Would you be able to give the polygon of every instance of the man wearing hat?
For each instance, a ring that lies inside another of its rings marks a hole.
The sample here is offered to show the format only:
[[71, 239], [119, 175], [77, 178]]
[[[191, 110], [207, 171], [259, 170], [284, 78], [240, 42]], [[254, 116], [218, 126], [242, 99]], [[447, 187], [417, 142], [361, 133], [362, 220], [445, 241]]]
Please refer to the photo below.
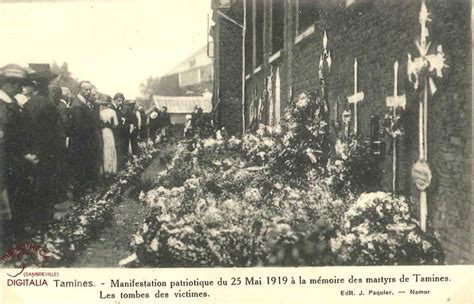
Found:
[[32, 214], [33, 218], [33, 227], [38, 229], [43, 227], [53, 219], [54, 211], [54, 205], [59, 203], [59, 195], [64, 192], [61, 189], [60, 163], [62, 159], [63, 145], [61, 137], [61, 123], [59, 110], [53, 101], [48, 96], [48, 86], [50, 81], [57, 76], [49, 71], [49, 65], [29, 65], [35, 72], [31, 74], [29, 83], [24, 86], [24, 91], [29, 98], [23, 107], [28, 114], [30, 126], [30, 149], [33, 154], [37, 156], [37, 163], [33, 171], [34, 185]]
[[160, 112], [159, 110], [155, 105], [148, 110], [146, 114], [147, 114], [149, 122], [148, 121], [149, 129], [149, 137], [154, 140], [155, 140], [160, 127]]
[[23, 236], [22, 221], [25, 221], [24, 215], [24, 208], [30, 205], [27, 203], [28, 195], [28, 169], [36, 160], [36, 156], [28, 153], [28, 142], [29, 140], [26, 115], [22, 110], [14, 96], [20, 92], [22, 83], [27, 78], [27, 74], [26, 70], [19, 66], [14, 64], [9, 64], [0, 69], [0, 215], [1, 229], [0, 233], [3, 246], [9, 246], [14, 236], [18, 239]]

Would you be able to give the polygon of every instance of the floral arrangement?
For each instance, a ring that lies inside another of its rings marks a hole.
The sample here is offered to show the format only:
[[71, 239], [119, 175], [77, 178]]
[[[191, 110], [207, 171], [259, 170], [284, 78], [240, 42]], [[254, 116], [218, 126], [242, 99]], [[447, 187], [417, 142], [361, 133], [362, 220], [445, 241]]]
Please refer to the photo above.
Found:
[[335, 153], [328, 163], [327, 168], [327, 177], [325, 181], [331, 188], [334, 193], [341, 197], [345, 197], [355, 195], [380, 188], [381, 172], [379, 168], [380, 160], [372, 153], [370, 145], [353, 136], [347, 138], [343, 137], [338, 139], [335, 146]]
[[399, 112], [395, 114], [391, 112], [389, 113], [384, 114], [384, 118], [380, 121], [380, 124], [381, 128], [380, 129], [381, 135], [387, 135], [391, 138], [396, 139], [404, 135], [405, 132], [404, 132], [402, 120], [402, 116]]
[[329, 130], [329, 126], [325, 118], [327, 110], [325, 104], [318, 91], [299, 94], [297, 99], [290, 103], [285, 111], [282, 129], [281, 145], [278, 146], [277, 151], [276, 166], [278, 171], [290, 173], [290, 177], [305, 177], [305, 173], [310, 169], [318, 169], [323, 171], [326, 166], [327, 159], [326, 158], [329, 152], [329, 144], [328, 140]]
[[319, 92], [307, 92], [299, 95], [293, 102], [289, 104], [285, 111], [284, 120], [280, 125], [274, 128], [262, 125], [260, 125], [255, 133], [247, 134], [243, 137], [242, 144], [242, 149], [248, 160], [258, 165], [263, 166], [267, 165], [275, 172], [282, 175], [287, 175], [288, 178], [305, 179], [307, 172], [311, 169], [318, 169], [324, 172], [327, 160], [326, 156], [329, 152], [328, 131], [328, 124], [324, 118], [327, 111], [325, 104], [319, 95]]
[[279, 128], [260, 126], [255, 133], [245, 135], [242, 140], [219, 135], [205, 139], [197, 138], [181, 143], [168, 169], [159, 175], [153, 189], [141, 193], [140, 199], [148, 208], [148, 215], [141, 227], [131, 238], [131, 255], [120, 264], [127, 267], [162, 266], [198, 267], [203, 266], [271, 266], [329, 265], [436, 264], [443, 262], [443, 254], [435, 238], [422, 232], [410, 212], [407, 201], [403, 198], [393, 198], [387, 193], [364, 194], [377, 186], [378, 168], [368, 145], [354, 138], [340, 140], [330, 161], [320, 157], [327, 148], [326, 127], [323, 117], [325, 108], [316, 94], [302, 94], [287, 110], [286, 118]]
[[281, 134], [281, 129], [282, 128], [278, 127], [274, 129], [270, 127], [260, 124], [256, 132], [244, 135], [242, 142], [242, 148], [248, 160], [260, 166], [264, 166], [268, 164], [271, 158], [275, 156], [273, 153], [277, 145], [276, 137]]
[[[345, 207], [342, 201], [333, 197], [328, 189], [316, 183], [305, 190], [285, 185], [283, 178], [264, 168], [255, 167], [241, 159], [227, 158], [218, 159], [208, 166], [201, 166], [201, 160], [206, 158], [206, 154], [214, 155], [212, 151], [201, 151], [188, 179], [181, 185], [173, 187], [158, 186], [150, 191], [141, 193], [140, 198], [149, 208], [149, 213], [142, 227], [133, 235], [131, 244], [132, 252], [130, 257], [121, 264], [131, 266], [232, 266], [277, 265], [316, 265], [329, 264], [334, 262], [329, 241], [339, 223]], [[177, 159], [173, 165], [181, 164]]]
[[409, 265], [442, 264], [444, 257], [440, 245], [435, 238], [425, 233], [421, 230], [417, 221], [411, 212], [409, 203], [402, 197], [392, 197], [392, 194], [383, 192], [363, 193], [345, 214], [343, 230], [331, 242], [332, 251], [337, 254], [342, 263], [350, 265]]

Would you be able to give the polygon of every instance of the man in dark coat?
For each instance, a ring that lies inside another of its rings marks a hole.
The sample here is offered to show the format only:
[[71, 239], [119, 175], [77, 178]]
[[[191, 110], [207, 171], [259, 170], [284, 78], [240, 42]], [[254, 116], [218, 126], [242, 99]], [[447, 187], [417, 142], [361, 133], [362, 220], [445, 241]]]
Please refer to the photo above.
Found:
[[138, 141], [139, 131], [141, 127], [141, 119], [140, 114], [136, 105], [135, 101], [129, 101], [128, 105], [129, 107], [129, 118], [131, 130], [130, 131], [130, 143], [132, 155], [137, 155], [138, 153]]
[[101, 130], [100, 115], [100, 108], [99, 93], [96, 87], [92, 84], [91, 94], [89, 100], [89, 106], [93, 109], [95, 117], [94, 119], [96, 123], [97, 130], [95, 143], [94, 148], [96, 149], [95, 153], [96, 157], [94, 159], [94, 170], [96, 173], [96, 181], [100, 175], [102, 165], [103, 161], [103, 139]]
[[134, 103], [128, 99], [122, 107], [123, 127], [123, 149], [127, 152], [124, 156], [124, 162], [127, 162], [132, 153], [133, 153], [132, 142], [136, 134], [134, 132], [135, 127], [137, 119], [134, 113]]
[[167, 107], [165, 106], [163, 106], [160, 115], [161, 124], [162, 130], [162, 134], [165, 139], [169, 136], [170, 132], [171, 120], [170, 115], [167, 111]]
[[95, 109], [89, 102], [92, 90], [92, 84], [88, 81], [82, 81], [79, 87], [79, 91], [76, 97], [74, 98], [70, 109], [72, 121], [71, 128], [71, 158], [73, 170], [75, 177], [75, 197], [94, 187], [96, 183], [98, 176], [96, 165], [99, 149], [97, 139], [98, 139], [99, 125]]
[[34, 228], [41, 228], [53, 220], [54, 210], [54, 205], [59, 203], [60, 194], [63, 194], [60, 172], [61, 153], [63, 152], [63, 144], [60, 133], [60, 116], [59, 111], [53, 101], [47, 97], [47, 84], [52, 76], [44, 75], [38, 75], [34, 81], [26, 86], [31, 93], [30, 97], [23, 107], [28, 116], [29, 121], [30, 147], [31, 153], [37, 156], [37, 163], [33, 170], [34, 190], [32, 195], [33, 203], [32, 213], [34, 217]]
[[149, 136], [152, 140], [155, 140], [160, 127], [160, 119], [159, 115], [160, 111], [158, 110], [156, 106], [154, 106], [148, 110], [147, 113], [149, 124], [148, 122]]
[[20, 83], [26, 79], [28, 73], [24, 69], [17, 65], [11, 64], [0, 69], [0, 225], [0, 246], [3, 251], [10, 246], [14, 238], [20, 240], [24, 235], [24, 225], [29, 219], [25, 218], [25, 211], [31, 206], [28, 202], [29, 195], [29, 187], [28, 170], [32, 164], [36, 160], [35, 156], [28, 154], [28, 146], [29, 140], [26, 115], [19, 105], [14, 96], [20, 92], [21, 88]]
[[66, 191], [69, 185], [69, 177], [70, 171], [67, 170], [68, 162], [67, 139], [70, 135], [71, 123], [71, 113], [66, 101], [62, 99], [62, 90], [59, 86], [53, 85], [48, 86], [49, 97], [53, 102], [58, 110], [59, 118], [59, 134], [61, 143], [59, 149], [58, 153], [58, 158], [59, 176], [63, 186], [58, 189], [61, 193], [61, 198], [66, 198]]

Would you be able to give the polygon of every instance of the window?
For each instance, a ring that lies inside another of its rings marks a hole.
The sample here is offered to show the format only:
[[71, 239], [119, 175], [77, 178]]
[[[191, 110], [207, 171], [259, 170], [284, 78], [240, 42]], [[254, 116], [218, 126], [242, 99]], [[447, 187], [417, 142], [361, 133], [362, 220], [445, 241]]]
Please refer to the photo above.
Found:
[[272, 53], [275, 53], [284, 47], [284, 0], [273, 0], [272, 3]]
[[255, 19], [256, 25], [256, 46], [255, 44], [256, 50], [256, 67], [260, 66], [263, 62], [263, 56], [264, 52], [263, 45], [263, 38], [264, 16], [264, 1], [262, 0], [255, 0], [256, 2], [256, 15]]
[[295, 19], [296, 33], [299, 34], [306, 30], [310, 26], [319, 20], [319, 6], [317, 0], [295, 0], [293, 5], [295, 9]]
[[253, 47], [253, 28], [252, 17], [253, 13], [252, 0], [243, 0], [246, 1], [246, 24], [245, 47], [245, 66], [246, 74], [249, 74], [252, 69]]

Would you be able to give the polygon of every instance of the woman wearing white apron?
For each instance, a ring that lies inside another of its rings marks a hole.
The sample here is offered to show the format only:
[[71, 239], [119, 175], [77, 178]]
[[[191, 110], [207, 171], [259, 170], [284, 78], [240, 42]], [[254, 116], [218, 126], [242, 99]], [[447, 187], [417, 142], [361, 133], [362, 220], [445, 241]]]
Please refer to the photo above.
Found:
[[116, 147], [115, 143], [114, 136], [112, 129], [116, 128], [119, 124], [117, 116], [115, 111], [106, 106], [101, 106], [100, 115], [101, 124], [102, 128], [103, 146], [103, 162], [101, 170], [104, 176], [109, 176], [117, 174], [117, 156]]

